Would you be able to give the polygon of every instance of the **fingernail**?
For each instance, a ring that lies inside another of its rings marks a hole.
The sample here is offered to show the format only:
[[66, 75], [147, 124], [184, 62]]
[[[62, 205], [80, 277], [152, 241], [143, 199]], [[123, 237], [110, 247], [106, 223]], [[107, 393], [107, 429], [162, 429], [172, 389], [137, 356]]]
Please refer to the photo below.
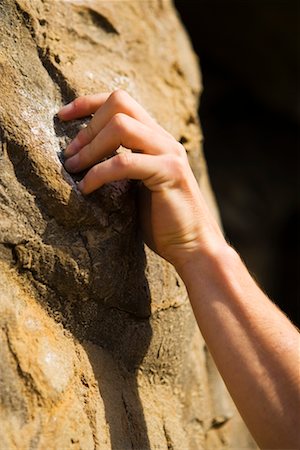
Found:
[[74, 155], [79, 151], [81, 147], [79, 144], [78, 140], [75, 138], [66, 148], [64, 151], [64, 156], [68, 158]]
[[74, 156], [70, 158], [65, 161], [65, 167], [68, 171], [73, 172], [73, 171], [77, 171], [77, 169], [79, 165], [79, 160], [78, 155], [74, 155]]
[[73, 108], [73, 102], [70, 103], [64, 106], [59, 110], [57, 114], [58, 116], [59, 117], [64, 115], [70, 112]]

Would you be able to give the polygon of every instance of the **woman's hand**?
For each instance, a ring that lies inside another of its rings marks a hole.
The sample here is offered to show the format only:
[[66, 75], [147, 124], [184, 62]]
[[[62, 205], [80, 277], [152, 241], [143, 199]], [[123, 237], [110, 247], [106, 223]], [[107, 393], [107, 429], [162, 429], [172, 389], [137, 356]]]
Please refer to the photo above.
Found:
[[[61, 109], [58, 114], [60, 120], [70, 120], [94, 114], [88, 126], [81, 130], [65, 151], [65, 167], [70, 172], [77, 172], [90, 168], [78, 186], [83, 194], [89, 194], [106, 183], [127, 178], [143, 181], [139, 201], [141, 226], [145, 242], [155, 251], [174, 265], [178, 269], [193, 257], [194, 251], [210, 252], [220, 244], [224, 245], [225, 241], [217, 224], [208, 209], [190, 167], [184, 147], [154, 121], [143, 108], [124, 91], [119, 90], [109, 94], [87, 95], [76, 99]], [[117, 151], [121, 145], [132, 152], [123, 152], [106, 159]]]

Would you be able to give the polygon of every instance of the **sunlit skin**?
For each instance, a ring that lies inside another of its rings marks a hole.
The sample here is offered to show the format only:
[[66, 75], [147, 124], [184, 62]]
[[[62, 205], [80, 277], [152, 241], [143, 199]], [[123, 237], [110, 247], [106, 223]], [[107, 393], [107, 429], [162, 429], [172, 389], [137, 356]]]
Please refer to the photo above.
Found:
[[[173, 264], [186, 285], [192, 307], [200, 329], [231, 395], [248, 427], [260, 447], [267, 449], [300, 449], [300, 436], [298, 432], [300, 409], [299, 373], [300, 355], [300, 340], [298, 331], [279, 309], [272, 303], [254, 282], [235, 250], [229, 246], [207, 205], [190, 168], [185, 149], [166, 131], [132, 98], [125, 91], [119, 90], [112, 93], [82, 96], [62, 108], [58, 114], [60, 119], [66, 121], [94, 114], [87, 127], [81, 130], [65, 151], [65, 169], [72, 173], [90, 169], [77, 187], [85, 196], [107, 183], [127, 178], [141, 180], [139, 209], [140, 223], [145, 242], [158, 254]], [[127, 148], [129, 152], [115, 153], [120, 146]]]

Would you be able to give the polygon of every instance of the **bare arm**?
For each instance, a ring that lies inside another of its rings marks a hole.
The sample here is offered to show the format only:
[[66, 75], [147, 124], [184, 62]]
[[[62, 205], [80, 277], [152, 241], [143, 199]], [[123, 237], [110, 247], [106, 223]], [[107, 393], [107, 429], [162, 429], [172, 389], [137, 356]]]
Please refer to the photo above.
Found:
[[[95, 113], [88, 127], [81, 131], [65, 152], [67, 170], [74, 172], [91, 167], [78, 188], [86, 195], [106, 183], [125, 178], [139, 179], [143, 181], [140, 198], [140, 221], [146, 243], [155, 251], [174, 265], [186, 285], [197, 322], [232, 397], [254, 437], [262, 448], [293, 449], [300, 448], [300, 439], [296, 423], [300, 413], [299, 372], [299, 334], [293, 325], [271, 301], [266, 297], [253, 280], [237, 254], [226, 242], [217, 224], [209, 211], [190, 168], [184, 148], [152, 119], [145, 110], [123, 91], [82, 97], [61, 110], [58, 114], [63, 121]], [[112, 154], [120, 145], [132, 149], [132, 153], [121, 154], [99, 163], [103, 158]]]
[[191, 303], [200, 329], [220, 372], [237, 407], [253, 436], [262, 449], [300, 449], [299, 419], [300, 413], [299, 373], [300, 353], [299, 334], [288, 319], [264, 294], [254, 282], [236, 252], [227, 245], [211, 254], [196, 254], [194, 260], [182, 267], [180, 273], [187, 287]]

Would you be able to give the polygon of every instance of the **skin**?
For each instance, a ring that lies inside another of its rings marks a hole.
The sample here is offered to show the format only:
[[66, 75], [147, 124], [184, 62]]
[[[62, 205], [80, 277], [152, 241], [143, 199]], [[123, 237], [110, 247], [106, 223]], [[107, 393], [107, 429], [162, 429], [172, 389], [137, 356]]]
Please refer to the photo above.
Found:
[[[300, 449], [300, 435], [297, 428], [300, 410], [299, 373], [300, 340], [298, 331], [287, 318], [261, 290], [251, 277], [236, 251], [228, 245], [219, 227], [209, 210], [191, 170], [184, 147], [154, 121], [141, 106], [124, 91], [119, 90], [109, 94], [100, 94], [81, 97], [62, 108], [58, 114], [61, 120], [69, 120], [94, 114], [88, 126], [81, 131], [65, 151], [65, 167], [71, 173], [90, 168], [78, 187], [85, 196], [107, 183], [127, 178], [141, 180], [139, 211], [141, 228], [146, 242], [154, 251], [174, 265], [186, 285], [192, 307], [200, 329], [230, 393], [250, 431], [260, 447], [267, 449]], [[132, 151], [115, 154], [120, 145]]]

